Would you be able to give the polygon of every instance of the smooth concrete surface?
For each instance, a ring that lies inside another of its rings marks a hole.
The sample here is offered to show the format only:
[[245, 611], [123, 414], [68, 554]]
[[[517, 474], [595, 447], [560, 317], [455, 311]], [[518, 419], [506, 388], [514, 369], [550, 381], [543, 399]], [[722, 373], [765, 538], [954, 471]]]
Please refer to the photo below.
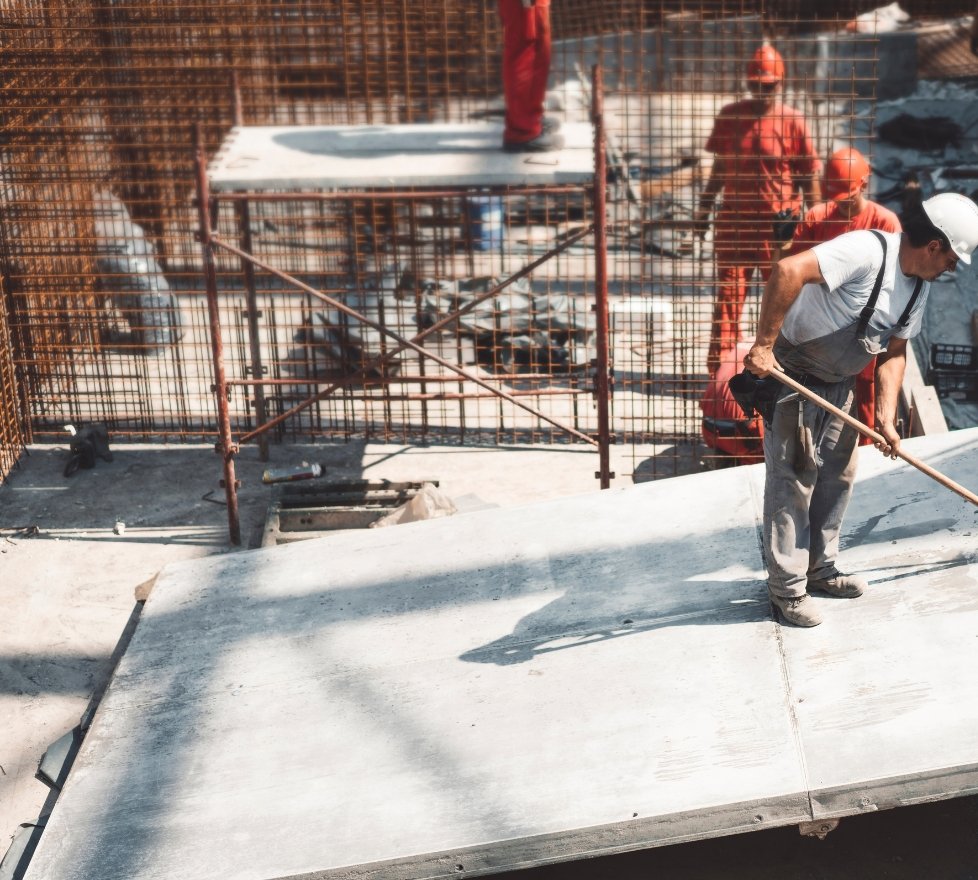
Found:
[[[872, 587], [859, 601], [825, 599], [826, 624], [809, 631], [783, 629], [787, 673], [813, 797], [813, 815], [841, 816], [908, 804], [936, 796], [978, 791], [978, 587], [978, 508], [903, 462], [894, 463], [866, 450], [860, 462], [859, 483], [846, 518], [842, 558], [848, 569], [864, 573]], [[978, 431], [972, 429], [908, 441], [908, 451], [972, 491], [978, 490]], [[756, 487], [762, 483], [759, 468], [752, 473]]]
[[[978, 628], [973, 507], [904, 465], [866, 449], [842, 563], [871, 577], [874, 586], [860, 601], [819, 599], [827, 621], [812, 631], [775, 625], [765, 599], [758, 544], [760, 468], [741, 468], [552, 501], [170, 565], [158, 582], [47, 827], [27, 878], [143, 878], [428, 877], [485, 873], [964, 794], [972, 790], [977, 755], [974, 665]], [[907, 448], [966, 485], [976, 485], [978, 430], [910, 441]]]
[[[68, 445], [34, 445], [0, 490], [0, 854], [20, 823], [33, 822], [49, 810], [48, 788], [33, 777], [46, 747], [77, 725], [91, 699], [103, 688], [112, 668], [112, 657], [134, 609], [134, 588], [155, 576], [167, 563], [259, 546], [268, 511], [280, 488], [262, 484], [263, 470], [314, 461], [325, 465], [325, 479], [434, 480], [460, 510], [498, 507], [597, 491], [598, 452], [588, 446], [417, 446], [360, 442], [270, 446], [270, 462], [261, 462], [256, 445], [245, 445], [235, 460], [243, 547], [229, 546], [221, 463], [211, 445], [118, 444], [112, 441], [114, 460], [64, 478]], [[653, 470], [661, 474], [677, 463], [672, 447], [618, 445], [611, 448], [612, 486], [628, 485]]]
[[532, 185], [587, 183], [593, 178], [593, 130], [589, 123], [568, 123], [560, 129], [566, 145], [560, 150], [540, 153], [507, 153], [502, 150], [502, 125], [496, 122], [417, 125], [331, 126], [241, 126], [231, 131], [208, 167], [210, 186], [215, 192], [258, 189], [302, 190], [398, 187]]

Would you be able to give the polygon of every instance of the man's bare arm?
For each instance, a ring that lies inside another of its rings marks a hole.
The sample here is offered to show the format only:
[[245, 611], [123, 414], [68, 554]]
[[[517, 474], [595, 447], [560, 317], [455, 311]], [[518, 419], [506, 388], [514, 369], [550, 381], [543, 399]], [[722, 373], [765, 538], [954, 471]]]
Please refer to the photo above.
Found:
[[694, 216], [694, 229], [701, 237], [705, 236], [709, 228], [709, 218], [714, 208], [716, 197], [723, 188], [725, 179], [725, 166], [723, 158], [717, 154], [713, 161], [709, 178], [700, 196], [697, 210]]
[[878, 356], [875, 374], [875, 430], [886, 439], [886, 444], [876, 443], [876, 447], [885, 455], [896, 459], [900, 441], [900, 437], [896, 429], [896, 418], [899, 393], [902, 386], [906, 363], [907, 340], [892, 336], [885, 352]]
[[816, 256], [812, 250], [806, 250], [776, 262], [763, 292], [757, 333], [754, 344], [743, 362], [754, 375], [765, 376], [776, 364], [772, 350], [787, 311], [796, 300], [805, 283], [820, 283], [824, 281]]

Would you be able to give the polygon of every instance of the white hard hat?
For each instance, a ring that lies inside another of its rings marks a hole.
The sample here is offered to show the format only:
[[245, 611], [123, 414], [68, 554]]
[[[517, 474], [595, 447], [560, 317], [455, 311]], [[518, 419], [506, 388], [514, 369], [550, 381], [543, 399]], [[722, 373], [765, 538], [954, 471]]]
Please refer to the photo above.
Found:
[[946, 235], [954, 252], [963, 263], [970, 264], [972, 251], [978, 246], [978, 205], [966, 196], [956, 193], [940, 193], [922, 202], [923, 209], [934, 226]]

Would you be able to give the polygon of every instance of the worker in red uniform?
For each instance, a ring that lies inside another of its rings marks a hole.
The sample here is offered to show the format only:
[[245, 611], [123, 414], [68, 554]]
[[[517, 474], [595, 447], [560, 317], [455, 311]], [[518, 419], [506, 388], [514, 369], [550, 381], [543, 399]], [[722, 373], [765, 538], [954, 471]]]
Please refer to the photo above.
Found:
[[722, 107], [704, 148], [715, 156], [708, 182], [700, 198], [694, 222], [697, 233], [705, 237], [717, 197], [722, 193], [722, 200], [715, 216], [713, 238], [718, 287], [714, 308], [707, 364], [710, 374], [716, 373], [722, 352], [735, 346], [740, 336], [740, 320], [750, 281], [757, 267], [765, 281], [781, 248], [791, 240], [795, 222], [801, 218], [803, 203], [813, 205], [821, 200], [818, 176], [821, 167], [803, 113], [782, 103], [781, 96], [785, 75], [784, 58], [767, 43], [755, 52], [746, 69], [751, 97]]
[[740, 342], [733, 348], [723, 351], [718, 369], [708, 382], [699, 401], [702, 412], [702, 436], [707, 447], [715, 451], [714, 463], [719, 467], [763, 462], [763, 421], [757, 414], [748, 419], [732, 394], [728, 384], [730, 379], [741, 371], [743, 361], [752, 346], [752, 342]]
[[[899, 218], [894, 212], [866, 197], [871, 169], [863, 155], [855, 149], [845, 148], [835, 152], [826, 164], [823, 186], [823, 191], [826, 201], [816, 205], [808, 211], [803, 221], [796, 227], [791, 248], [792, 252], [800, 252], [849, 231], [874, 229], [886, 232], [901, 232], [902, 228]], [[875, 385], [874, 378], [876, 362], [875, 358], [857, 375], [855, 386], [857, 417], [863, 423], [872, 426], [875, 422]], [[860, 434], [860, 445], [872, 444], [872, 439]]]
[[561, 149], [563, 145], [558, 122], [544, 117], [544, 103], [551, 61], [551, 28], [549, 10], [551, 0], [498, 0], [498, 8], [504, 31], [502, 70], [503, 87], [506, 109], [503, 149], [510, 152], [537, 152]]

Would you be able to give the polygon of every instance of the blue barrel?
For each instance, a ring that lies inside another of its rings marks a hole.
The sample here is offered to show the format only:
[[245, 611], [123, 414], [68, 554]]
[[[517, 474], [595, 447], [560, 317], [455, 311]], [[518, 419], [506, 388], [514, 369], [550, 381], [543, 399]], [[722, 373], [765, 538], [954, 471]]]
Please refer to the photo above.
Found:
[[466, 199], [466, 208], [468, 228], [474, 249], [482, 251], [497, 250], [501, 247], [503, 238], [504, 218], [502, 196], [473, 196]]

